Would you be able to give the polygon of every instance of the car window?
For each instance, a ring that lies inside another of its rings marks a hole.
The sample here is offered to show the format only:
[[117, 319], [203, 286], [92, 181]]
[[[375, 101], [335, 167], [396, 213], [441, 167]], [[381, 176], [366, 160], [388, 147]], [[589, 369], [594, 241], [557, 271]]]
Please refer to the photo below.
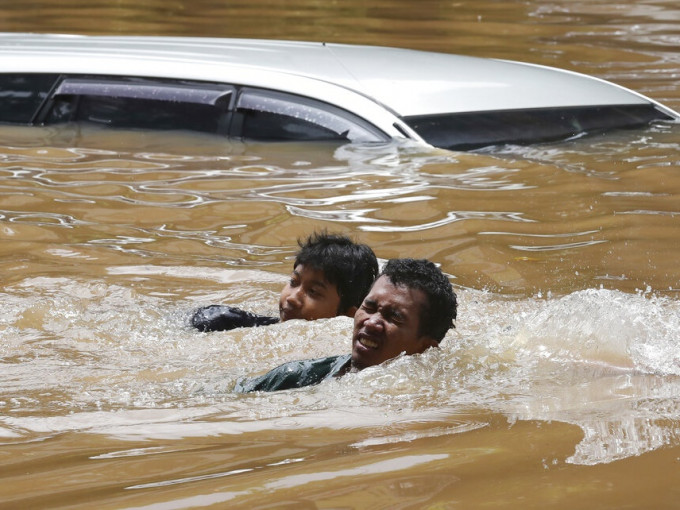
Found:
[[112, 81], [100, 79], [67, 78], [60, 84], [54, 94], [51, 106], [42, 119], [44, 124], [56, 124], [66, 122], [84, 122], [120, 128], [175, 130], [187, 130], [211, 133], [226, 133], [228, 128], [228, 107], [234, 88], [227, 85], [185, 84], [131, 80], [127, 81]]
[[239, 125], [234, 127], [232, 133], [240, 132], [241, 136], [246, 139], [266, 141], [288, 141], [292, 140], [309, 141], [350, 141], [355, 142], [388, 140], [387, 136], [376, 128], [359, 117], [337, 107], [318, 101], [290, 94], [256, 89], [244, 89], [237, 100], [235, 120]]
[[45, 124], [54, 124], [66, 122], [84, 122], [118, 128], [169, 130], [186, 130], [210, 133], [226, 133], [227, 128], [226, 124], [227, 112], [210, 105], [201, 105], [186, 103], [171, 103], [165, 101], [120, 97], [84, 96], [73, 97], [65, 96], [55, 101], [53, 108], [45, 120]]
[[47, 97], [58, 77], [56, 74], [43, 74], [9, 73], [0, 75], [0, 101], [1, 123], [12, 123], [31, 124], [35, 114]]
[[641, 127], [655, 120], [671, 120], [670, 116], [658, 110], [651, 104], [633, 105], [578, 107], [462, 113], [407, 117], [403, 120], [427, 142], [434, 146], [447, 149], [465, 150], [506, 143], [531, 143], [563, 139], [585, 132], [600, 132], [605, 130]]
[[261, 141], [334, 141], [345, 142], [388, 141], [389, 136], [357, 115], [324, 102], [288, 93], [217, 83], [164, 79], [85, 75], [6, 74], [0, 76], [0, 104], [5, 106], [3, 122], [48, 125], [76, 122], [126, 129], [185, 130], [226, 135]]

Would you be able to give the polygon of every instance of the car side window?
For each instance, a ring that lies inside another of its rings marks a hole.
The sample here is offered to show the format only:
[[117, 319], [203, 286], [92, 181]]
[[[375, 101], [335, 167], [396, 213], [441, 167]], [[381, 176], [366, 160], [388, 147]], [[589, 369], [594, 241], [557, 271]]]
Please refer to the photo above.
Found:
[[127, 129], [184, 130], [229, 136], [258, 141], [305, 141], [358, 142], [387, 141], [390, 137], [373, 125], [355, 114], [327, 103], [295, 94], [229, 84], [173, 79], [89, 75], [24, 74], [0, 74], [0, 122], [51, 125], [75, 122]]
[[8, 74], [0, 74], [0, 122], [16, 124], [30, 124], [39, 108], [47, 98], [59, 75], [50, 74], [6, 73]]
[[229, 117], [228, 112], [229, 101], [233, 93], [233, 87], [225, 85], [185, 84], [142, 81], [122, 81], [99, 79], [67, 78], [58, 87], [54, 94], [51, 107], [44, 117], [43, 124], [56, 124], [66, 122], [84, 122], [120, 128], [175, 130], [186, 130], [210, 133], [227, 133]]
[[346, 111], [322, 102], [295, 95], [265, 90], [245, 88], [241, 92], [237, 101], [232, 134], [239, 134], [245, 139], [264, 141], [349, 141], [353, 142], [382, 141], [389, 139], [386, 135], [364, 120]]

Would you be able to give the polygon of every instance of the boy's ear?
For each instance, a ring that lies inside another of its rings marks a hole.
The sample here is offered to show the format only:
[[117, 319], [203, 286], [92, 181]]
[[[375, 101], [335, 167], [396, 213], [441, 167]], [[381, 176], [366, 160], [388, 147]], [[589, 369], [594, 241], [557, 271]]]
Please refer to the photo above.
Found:
[[357, 306], [352, 306], [345, 311], [344, 315], [349, 317], [352, 318], [353, 318], [358, 308]]

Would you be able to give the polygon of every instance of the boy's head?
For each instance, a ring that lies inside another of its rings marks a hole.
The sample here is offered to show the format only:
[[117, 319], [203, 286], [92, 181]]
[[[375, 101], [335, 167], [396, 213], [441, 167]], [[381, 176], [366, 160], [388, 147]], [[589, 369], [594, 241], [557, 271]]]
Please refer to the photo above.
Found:
[[296, 255], [291, 278], [282, 291], [279, 306], [281, 320], [298, 319], [310, 320], [345, 315], [352, 317], [368, 292], [378, 273], [378, 262], [371, 248], [364, 244], [357, 244], [346, 236], [324, 232], [311, 234], [304, 242], [298, 241], [300, 249]]

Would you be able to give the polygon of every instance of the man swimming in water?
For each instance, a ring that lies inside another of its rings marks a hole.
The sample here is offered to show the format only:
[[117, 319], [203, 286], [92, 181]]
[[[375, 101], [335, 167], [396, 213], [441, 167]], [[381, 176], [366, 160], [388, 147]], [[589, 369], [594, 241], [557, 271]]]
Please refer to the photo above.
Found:
[[402, 354], [409, 355], [421, 353], [431, 347], [437, 347], [449, 329], [453, 327], [457, 312], [457, 298], [448, 279], [432, 262], [422, 259], [390, 259], [355, 314], [351, 354], [286, 363], [262, 376], [237, 382], [235, 392], [272, 391], [303, 387], [316, 384], [327, 378], [341, 376], [350, 371], [356, 371], [385, 362]]
[[335, 317], [341, 315], [352, 317], [373, 283], [378, 273], [378, 265], [376, 257], [371, 248], [364, 244], [357, 244], [348, 237], [324, 232], [311, 234], [304, 243], [298, 240], [300, 249], [297, 253], [290, 279], [281, 292], [279, 304], [279, 317], [261, 316], [231, 306], [213, 305], [197, 309], [191, 318], [191, 326], [202, 331], [222, 331], [243, 327], [262, 326], [292, 319], [301, 319], [310, 320]]

